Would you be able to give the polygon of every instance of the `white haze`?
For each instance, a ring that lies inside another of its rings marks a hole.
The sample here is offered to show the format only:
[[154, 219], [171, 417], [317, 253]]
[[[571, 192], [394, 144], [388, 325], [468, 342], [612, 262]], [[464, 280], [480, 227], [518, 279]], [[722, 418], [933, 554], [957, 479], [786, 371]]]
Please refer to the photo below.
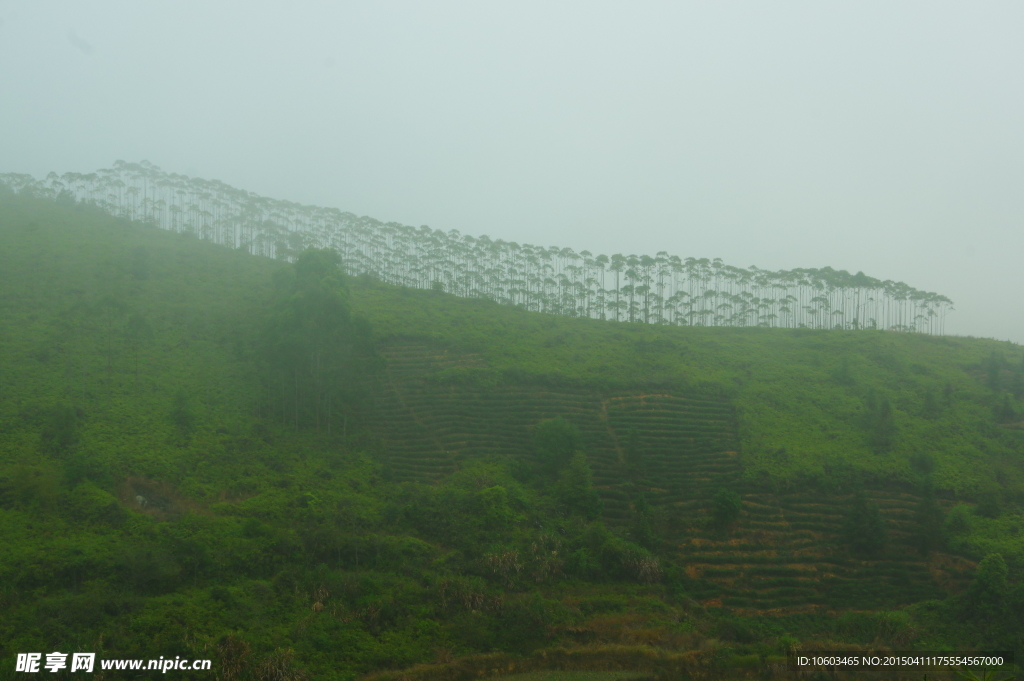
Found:
[[953, 333], [1024, 341], [1024, 266], [1024, 4], [919, 2], [489, 3], [406, 2], [314, 3], [8, 0], [0, 3], [0, 172], [88, 172], [124, 160], [149, 160], [168, 171], [211, 178], [277, 198], [330, 206], [384, 220], [592, 252], [721, 257], [729, 264], [773, 269], [832, 266], [943, 293], [957, 303], [948, 325]]

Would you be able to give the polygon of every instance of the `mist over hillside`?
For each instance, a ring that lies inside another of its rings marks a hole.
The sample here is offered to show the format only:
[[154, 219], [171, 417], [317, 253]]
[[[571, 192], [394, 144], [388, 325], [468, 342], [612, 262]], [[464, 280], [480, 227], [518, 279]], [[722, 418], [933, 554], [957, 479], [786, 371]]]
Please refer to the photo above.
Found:
[[[267, 3], [185, 0], [0, 1], [0, 681], [34, 677], [206, 681], [830, 681], [1009, 681], [1024, 661], [1024, 319], [1017, 299], [1024, 286], [1024, 88], [1024, 3], [505, 2]], [[908, 664], [922, 656], [954, 663]]]
[[10, 188], [24, 195], [50, 198], [68, 205], [83, 201], [117, 217], [144, 222], [259, 255], [290, 261], [307, 248], [331, 248], [340, 254], [342, 268], [351, 275], [369, 274], [391, 284], [447, 291], [463, 297], [484, 298], [534, 311], [580, 317], [681, 326], [746, 326], [830, 329], [881, 329], [942, 334], [953, 302], [944, 296], [915, 289], [902, 282], [884, 281], [827, 267], [774, 272], [725, 265], [720, 259], [683, 258], [660, 251], [657, 255], [600, 255], [553, 246], [547, 248], [495, 239], [388, 223], [331, 209], [269, 199], [213, 181], [167, 173], [150, 163], [130, 164], [119, 160], [112, 168], [92, 173], [50, 173], [44, 183], [24, 174], [0, 175]]
[[148, 159], [164, 169], [307, 205], [333, 207], [393, 223], [598, 254], [677, 255], [776, 272], [828, 266], [943, 294], [958, 303], [945, 332], [1024, 343], [1024, 317], [1013, 313], [1013, 295], [1024, 283], [1015, 255], [1024, 250], [1024, 202], [1017, 187], [1024, 166], [1023, 95], [1009, 86], [1021, 73], [1024, 9], [1012, 3], [894, 8], [880, 3], [822, 7], [813, 3], [728, 6], [661, 2], [640, 6], [530, 5], [399, 4], [369, 7], [318, 3], [258, 12], [238, 0], [130, 3], [102, 0], [87, 6], [8, 0], [0, 13], [0, 88], [11, 102], [32, 103], [0, 109], [0, 173], [92, 173], [118, 159]]
[[278, 259], [219, 244], [190, 230], [157, 230], [147, 216], [117, 217], [93, 204], [0, 191], [0, 516], [6, 550], [0, 556], [2, 673], [12, 677], [16, 652], [95, 651], [102, 658], [207, 658], [224, 679], [462, 678], [485, 671], [636, 669], [652, 677], [781, 675], [787, 652], [802, 649], [1020, 650], [1024, 618], [1024, 514], [1024, 351], [1014, 343], [872, 329], [684, 326], [544, 313], [482, 297], [385, 282], [380, 274], [345, 275], [345, 255], [312, 247]]

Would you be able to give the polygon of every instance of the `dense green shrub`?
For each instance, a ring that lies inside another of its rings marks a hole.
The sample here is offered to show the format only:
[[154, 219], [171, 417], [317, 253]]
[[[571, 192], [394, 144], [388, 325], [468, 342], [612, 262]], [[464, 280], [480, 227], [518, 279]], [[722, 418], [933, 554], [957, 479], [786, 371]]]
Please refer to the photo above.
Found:
[[972, 611], [981, 616], [993, 618], [1005, 617], [1007, 610], [1007, 597], [1009, 593], [1009, 586], [1007, 581], [1008, 571], [1005, 561], [1000, 554], [989, 554], [979, 564], [973, 580], [967, 593], [967, 603]]
[[720, 489], [715, 493], [713, 501], [713, 518], [716, 525], [720, 528], [724, 528], [735, 522], [739, 519], [743, 506], [741, 496], [734, 491], [727, 489]]
[[929, 486], [925, 491], [915, 510], [914, 519], [916, 526], [914, 530], [914, 541], [919, 552], [925, 556], [944, 547], [943, 529], [944, 521], [944, 515], [935, 498], [934, 490]]
[[602, 515], [603, 505], [600, 498], [593, 488], [593, 474], [584, 452], [576, 451], [569, 463], [562, 472], [554, 493], [557, 500], [572, 513], [578, 513], [588, 520], [596, 520]]
[[583, 450], [583, 441], [579, 428], [559, 416], [553, 419], [543, 420], [534, 427], [534, 440], [538, 457], [542, 464], [548, 468], [557, 471], [569, 463], [575, 453]]
[[868, 501], [866, 495], [862, 492], [856, 492], [844, 519], [842, 530], [845, 541], [854, 552], [868, 555], [875, 554], [883, 550], [888, 544], [888, 533], [878, 507]]

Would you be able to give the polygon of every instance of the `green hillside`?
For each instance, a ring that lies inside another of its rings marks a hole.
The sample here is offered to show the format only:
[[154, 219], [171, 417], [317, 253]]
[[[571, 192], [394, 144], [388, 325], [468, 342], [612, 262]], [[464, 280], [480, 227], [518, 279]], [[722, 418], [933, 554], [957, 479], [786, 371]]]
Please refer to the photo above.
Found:
[[[724, 676], [763, 673], [788, 650], [853, 646], [959, 650], [1021, 647], [1024, 627], [1024, 348], [989, 340], [874, 331], [654, 326], [550, 316], [479, 300], [386, 285], [364, 276], [342, 282], [324, 255], [306, 254], [296, 266], [110, 217], [92, 209], [0, 193], [0, 664], [0, 678], [12, 677], [17, 652], [91, 651], [110, 658], [210, 658], [220, 679], [348, 679], [416, 666], [406, 678], [462, 678], [496, 671], [642, 669], [663, 677], [718, 666]], [[299, 364], [297, 347], [316, 354], [317, 364]]]

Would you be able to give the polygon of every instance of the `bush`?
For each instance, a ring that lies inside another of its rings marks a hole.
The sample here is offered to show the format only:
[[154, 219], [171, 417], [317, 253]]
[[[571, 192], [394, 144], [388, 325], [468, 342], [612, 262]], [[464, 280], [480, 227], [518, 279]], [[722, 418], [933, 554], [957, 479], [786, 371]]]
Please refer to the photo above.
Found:
[[885, 548], [888, 542], [888, 538], [884, 522], [876, 505], [868, 502], [863, 492], [859, 492], [854, 495], [852, 505], [846, 515], [843, 525], [843, 536], [852, 550], [862, 554], [874, 554]]
[[170, 416], [171, 421], [176, 427], [178, 432], [178, 436], [181, 442], [187, 443], [191, 437], [196, 424], [196, 416], [192, 410], [188, 396], [184, 391], [178, 391], [175, 396]]
[[926, 491], [915, 512], [916, 527], [914, 534], [914, 541], [921, 555], [926, 555], [943, 547], [943, 513], [935, 499], [933, 490], [929, 487]]
[[720, 489], [714, 496], [713, 516], [715, 524], [720, 528], [724, 528], [737, 521], [742, 511], [742, 500], [739, 494], [734, 491], [726, 489]]
[[542, 421], [535, 427], [534, 438], [537, 454], [542, 462], [553, 469], [559, 469], [570, 461], [575, 453], [583, 448], [582, 436], [578, 428], [561, 417]]
[[571, 553], [566, 560], [564, 570], [570, 575], [584, 579], [593, 579], [599, 577], [601, 573], [601, 565], [597, 559], [589, 549], [585, 548], [580, 548]]
[[42, 432], [42, 448], [47, 452], [53, 454], [62, 454], [71, 450], [78, 442], [78, 418], [77, 411], [72, 407], [60, 404], [52, 407], [46, 411], [44, 424]]
[[98, 487], [90, 481], [86, 480], [78, 484], [68, 496], [69, 510], [76, 519], [98, 522], [116, 525], [123, 521], [126, 514], [119, 504], [114, 496]]
[[998, 617], [1002, 615], [1006, 608], [1006, 601], [1009, 591], [1007, 580], [1008, 568], [1001, 554], [994, 553], [986, 556], [979, 564], [973, 580], [967, 592], [967, 601], [972, 612], [978, 615]]
[[633, 503], [633, 516], [629, 531], [629, 535], [632, 540], [641, 546], [648, 549], [654, 548], [657, 543], [657, 539], [651, 520], [652, 513], [644, 493], [638, 493], [635, 497]]
[[603, 511], [603, 504], [597, 494], [592, 488], [592, 472], [585, 455], [578, 450], [562, 473], [556, 489], [556, 499], [572, 513], [578, 513], [588, 520], [595, 520], [600, 517]]
[[865, 424], [867, 428], [869, 445], [877, 453], [884, 453], [890, 451], [894, 445], [898, 430], [895, 420], [894, 411], [889, 399], [876, 393], [873, 389], [867, 396], [865, 415]]
[[1002, 493], [1001, 489], [994, 483], [982, 487], [978, 493], [978, 501], [975, 511], [978, 515], [992, 519], [998, 518], [1001, 514], [1002, 510], [1002, 505], [1001, 501]]
[[514, 519], [514, 514], [508, 503], [508, 494], [506, 489], [498, 484], [481, 490], [476, 493], [476, 504], [479, 510], [479, 517], [485, 530], [492, 531], [509, 529]]
[[972, 528], [971, 512], [971, 508], [965, 504], [959, 504], [951, 509], [943, 525], [943, 529], [946, 540], [949, 541], [961, 537], [970, 533]]

